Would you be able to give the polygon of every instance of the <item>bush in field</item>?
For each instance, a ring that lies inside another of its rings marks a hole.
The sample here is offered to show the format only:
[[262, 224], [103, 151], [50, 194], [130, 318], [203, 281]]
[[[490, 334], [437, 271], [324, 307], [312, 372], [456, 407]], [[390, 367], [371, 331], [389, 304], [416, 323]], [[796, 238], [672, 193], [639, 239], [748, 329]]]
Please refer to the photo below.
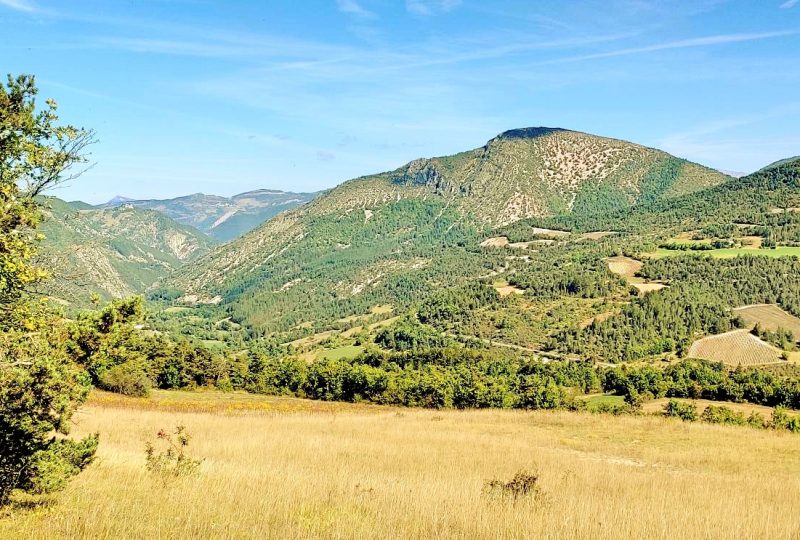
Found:
[[701, 416], [701, 420], [708, 423], [734, 425], [747, 425], [748, 422], [744, 415], [729, 408], [724, 406], [707, 406]]
[[99, 374], [97, 386], [102, 389], [130, 396], [145, 397], [149, 395], [151, 386], [151, 382], [142, 366], [136, 363], [128, 363], [118, 364], [104, 371]]
[[747, 419], [747, 424], [751, 427], [760, 429], [764, 429], [769, 427], [769, 422], [762, 416], [756, 412], [752, 412]]
[[663, 412], [664, 416], [671, 417], [677, 417], [684, 421], [696, 421], [698, 416], [697, 406], [691, 403], [684, 403], [674, 399], [671, 399], [664, 407]]
[[638, 408], [634, 407], [627, 403], [621, 403], [623, 404], [601, 402], [590, 409], [590, 412], [598, 414], [610, 414], [614, 416], [626, 415], [631, 414], [635, 414], [639, 412]]
[[187, 453], [190, 437], [184, 426], [178, 425], [172, 433], [162, 429], [158, 432], [155, 444], [148, 442], [146, 446], [146, 469], [157, 477], [165, 486], [177, 479], [193, 475], [198, 471], [201, 461], [190, 457]]
[[486, 483], [483, 490], [484, 494], [489, 497], [516, 502], [522, 499], [529, 498], [539, 498], [542, 494], [541, 488], [538, 484], [539, 480], [538, 476], [525, 471], [519, 471], [510, 481], [492, 480]]
[[771, 424], [773, 428], [787, 430], [794, 433], [800, 433], [800, 416], [790, 416], [784, 407], [776, 407], [773, 411]]

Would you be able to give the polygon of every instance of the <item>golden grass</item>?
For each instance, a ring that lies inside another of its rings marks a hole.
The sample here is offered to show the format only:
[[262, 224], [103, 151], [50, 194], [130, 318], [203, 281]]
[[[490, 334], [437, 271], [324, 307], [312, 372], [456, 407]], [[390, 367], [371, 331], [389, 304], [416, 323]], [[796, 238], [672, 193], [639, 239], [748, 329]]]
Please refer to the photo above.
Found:
[[744, 319], [746, 323], [753, 326], [757, 323], [764, 329], [774, 332], [781, 328], [790, 331], [796, 336], [800, 337], [800, 319], [786, 312], [776, 305], [772, 304], [762, 304], [758, 305], [744, 306], [733, 310]]
[[622, 256], [608, 257], [606, 261], [611, 272], [626, 278], [631, 278], [635, 276], [637, 272], [643, 267], [643, 262], [629, 257]]
[[493, 287], [500, 295], [502, 297], [508, 296], [512, 294], [521, 295], [525, 294], [525, 290], [515, 286], [511, 285], [505, 280], [498, 280], [493, 283]]
[[620, 234], [615, 231], [595, 231], [591, 232], [584, 233], [578, 237], [578, 241], [584, 240], [597, 241], [609, 236]]
[[658, 291], [666, 287], [664, 283], [650, 282], [636, 275], [643, 267], [643, 262], [629, 257], [621, 256], [610, 257], [605, 259], [609, 269], [613, 273], [625, 278], [629, 284], [638, 290], [639, 296], [643, 296], [649, 293]]
[[[763, 430], [692, 424], [654, 417], [615, 417], [563, 412], [471, 411], [434, 411], [334, 405], [324, 412], [295, 400], [297, 411], [178, 412], [160, 408], [167, 396], [158, 395], [152, 404], [98, 394], [79, 416], [75, 433], [101, 432], [99, 459], [47, 507], [17, 511], [0, 520], [0, 538], [631, 538], [796, 538], [800, 533], [800, 514], [795, 503], [800, 495], [799, 436]], [[161, 428], [168, 428], [183, 422], [193, 437], [191, 452], [204, 460], [199, 475], [165, 488], [144, 471], [144, 444]], [[538, 472], [544, 498], [512, 502], [487, 499], [481, 492], [488, 479], [508, 480], [520, 469]], [[230, 395], [175, 393], [174, 401], [231, 401]], [[233, 401], [261, 403], [275, 399], [235, 396]]]

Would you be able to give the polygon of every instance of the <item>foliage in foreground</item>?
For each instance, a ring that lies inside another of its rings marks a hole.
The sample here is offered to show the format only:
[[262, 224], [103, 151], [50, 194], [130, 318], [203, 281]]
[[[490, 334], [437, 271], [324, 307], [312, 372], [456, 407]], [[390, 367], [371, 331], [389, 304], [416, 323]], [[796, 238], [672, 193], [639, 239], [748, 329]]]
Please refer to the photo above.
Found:
[[60, 488], [91, 461], [98, 443], [97, 435], [76, 441], [57, 436], [68, 434], [70, 417], [87, 396], [90, 382], [66, 351], [64, 329], [29, 293], [30, 286], [48, 274], [33, 263], [39, 238], [36, 231], [41, 218], [36, 197], [43, 191], [63, 180], [63, 173], [73, 165], [84, 162], [82, 151], [92, 140], [92, 133], [69, 126], [57, 126], [56, 103], [49, 99], [44, 110], [36, 111], [36, 90], [32, 76], [8, 78], [7, 86], [0, 85], [0, 479], [0, 505], [6, 504], [15, 489], [35, 494], [47, 493]]

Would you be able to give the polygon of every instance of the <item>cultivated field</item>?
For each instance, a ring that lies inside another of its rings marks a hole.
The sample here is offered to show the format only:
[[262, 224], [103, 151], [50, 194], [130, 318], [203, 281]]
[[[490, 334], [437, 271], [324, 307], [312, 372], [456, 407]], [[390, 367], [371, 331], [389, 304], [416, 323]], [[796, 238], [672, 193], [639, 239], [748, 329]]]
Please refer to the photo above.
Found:
[[800, 319], [786, 312], [776, 305], [772, 304], [763, 304], [741, 307], [733, 310], [742, 317], [747, 324], [753, 326], [758, 323], [763, 329], [771, 331], [776, 331], [780, 329], [788, 330], [793, 333], [796, 338], [800, 338]]
[[[300, 400], [277, 400], [286, 409], [272, 410], [275, 399], [237, 394], [204, 394], [197, 411], [164, 409], [164, 401], [195, 403], [196, 395], [176, 393], [172, 399], [160, 392], [153, 402], [98, 394], [77, 418], [76, 434], [98, 431], [102, 435], [98, 460], [48, 506], [16, 508], [0, 520], [0, 538], [588, 538], [797, 538], [800, 533], [800, 458], [797, 435], [747, 428], [692, 424], [655, 417], [616, 417], [567, 412], [435, 411], [311, 403]], [[164, 486], [144, 470], [144, 445], [159, 429], [172, 427], [184, 423], [192, 436], [191, 454], [204, 460], [198, 475]], [[537, 474], [541, 495], [515, 500], [484, 495], [487, 480], [508, 480], [522, 469]], [[222, 412], [239, 400], [245, 404], [230, 413]], [[208, 408], [218, 398], [226, 403], [223, 409]]]
[[737, 330], [704, 338], [693, 343], [688, 353], [689, 357], [719, 362], [734, 366], [741, 365], [745, 366], [772, 363], [781, 361], [782, 351], [754, 336], [747, 330]]
[[596, 231], [594, 232], [589, 232], [581, 234], [578, 238], [578, 240], [586, 240], [597, 241], [609, 236], [620, 234], [615, 231]]

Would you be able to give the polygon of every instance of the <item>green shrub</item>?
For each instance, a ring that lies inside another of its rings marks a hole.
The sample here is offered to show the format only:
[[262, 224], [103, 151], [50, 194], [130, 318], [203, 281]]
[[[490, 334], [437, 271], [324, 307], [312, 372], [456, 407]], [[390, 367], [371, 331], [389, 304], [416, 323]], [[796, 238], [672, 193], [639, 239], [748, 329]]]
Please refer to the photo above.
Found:
[[724, 406], [707, 406], [701, 416], [701, 420], [708, 423], [732, 425], [748, 425], [748, 421], [743, 414]]
[[697, 420], [698, 414], [697, 407], [692, 403], [684, 403], [674, 399], [670, 399], [668, 403], [664, 407], [663, 412], [664, 416], [671, 417], [677, 417], [684, 421], [688, 421], [692, 422]]
[[143, 368], [138, 364], [129, 362], [111, 367], [111, 368], [100, 373], [97, 386], [102, 389], [130, 396], [145, 397], [149, 395], [151, 383]]
[[772, 416], [772, 428], [787, 430], [794, 433], [800, 433], [800, 416], [790, 416], [784, 407], [775, 407]]

